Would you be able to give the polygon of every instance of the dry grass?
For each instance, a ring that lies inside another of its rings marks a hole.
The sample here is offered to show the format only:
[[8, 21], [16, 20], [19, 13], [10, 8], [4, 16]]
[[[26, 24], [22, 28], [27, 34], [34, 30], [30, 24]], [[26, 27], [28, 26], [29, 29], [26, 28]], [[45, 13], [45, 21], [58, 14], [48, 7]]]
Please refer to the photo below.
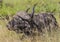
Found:
[[13, 31], [9, 31], [6, 27], [6, 21], [2, 20], [0, 20], [0, 42], [60, 42], [60, 29], [56, 30], [58, 31], [53, 31], [50, 33], [46, 31], [43, 35], [38, 36], [38, 34], [35, 36], [33, 36], [29, 37], [31, 36], [27, 37], [28, 36], [23, 37], [23, 34], [18, 34]]

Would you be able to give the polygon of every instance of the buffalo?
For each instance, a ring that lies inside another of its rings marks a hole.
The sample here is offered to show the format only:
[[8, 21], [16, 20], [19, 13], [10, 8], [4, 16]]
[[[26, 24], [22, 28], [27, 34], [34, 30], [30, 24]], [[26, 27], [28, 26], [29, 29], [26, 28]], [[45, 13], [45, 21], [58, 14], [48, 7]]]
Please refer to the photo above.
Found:
[[32, 32], [34, 28], [35, 30], [35, 28], [39, 31], [37, 32], [42, 32], [42, 30], [46, 28], [47, 29], [50, 31], [51, 31], [51, 28], [57, 28], [58, 26], [56, 19], [53, 14], [54, 13], [37, 13], [39, 14], [35, 15], [35, 10], [34, 12], [35, 6], [38, 4], [34, 4], [32, 11], [32, 13], [28, 13], [28, 10], [31, 8], [29, 8], [25, 11], [20, 11], [16, 13], [13, 17], [11, 21], [8, 22], [7, 26], [9, 30], [13, 30], [19, 33], [20, 32], [22, 32], [28, 35], [30, 35]]

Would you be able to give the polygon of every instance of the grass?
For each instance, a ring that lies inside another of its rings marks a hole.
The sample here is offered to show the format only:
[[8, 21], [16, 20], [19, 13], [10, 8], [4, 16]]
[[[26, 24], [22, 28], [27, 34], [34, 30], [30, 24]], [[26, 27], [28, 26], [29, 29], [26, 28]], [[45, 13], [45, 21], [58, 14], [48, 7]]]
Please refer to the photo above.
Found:
[[39, 36], [37, 33], [35, 36], [30, 36], [32, 37], [28, 36], [30, 37], [25, 36], [24, 38], [22, 33], [20, 34], [18, 34], [13, 31], [9, 31], [6, 27], [6, 21], [2, 20], [0, 20], [0, 42], [60, 42], [60, 27], [57, 31], [53, 31], [50, 33], [46, 31], [44, 34]]
[[[31, 13], [33, 5], [36, 3], [38, 3], [35, 9], [36, 14], [38, 12], [54, 12], [55, 14], [55, 16], [59, 24], [60, 25], [59, 21], [60, 23], [60, 17], [59, 19], [60, 16], [59, 17], [60, 12], [60, 3], [59, 5], [60, 0], [3, 0], [3, 6], [4, 7], [0, 8], [0, 16], [13, 15], [18, 11], [25, 10], [29, 7], [31, 8], [29, 11], [29, 13]], [[29, 37], [25, 37], [22, 39], [23, 34], [18, 34], [13, 31], [9, 31], [6, 26], [7, 22], [4, 20], [0, 20], [0, 42], [60, 42], [60, 29], [59, 27], [57, 31], [53, 31], [49, 34], [48, 32], [45, 32], [45, 34], [38, 36], [38, 34], [35, 36]]]
[[32, 8], [35, 3], [38, 3], [36, 7], [35, 12], [50, 12], [59, 13], [60, 11], [60, 3], [59, 5], [60, 0], [12, 0], [14, 1], [10, 0], [3, 0], [3, 6], [0, 10], [0, 14], [5, 16], [5, 15], [9, 14], [10, 15], [14, 15], [17, 11], [21, 10], [25, 10], [30, 7], [31, 9], [28, 11], [31, 13]]

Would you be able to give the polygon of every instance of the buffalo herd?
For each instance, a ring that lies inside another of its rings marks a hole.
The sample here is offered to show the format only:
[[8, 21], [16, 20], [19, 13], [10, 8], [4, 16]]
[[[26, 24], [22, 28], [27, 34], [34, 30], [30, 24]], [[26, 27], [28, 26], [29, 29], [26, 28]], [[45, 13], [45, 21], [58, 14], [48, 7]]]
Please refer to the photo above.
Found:
[[32, 9], [32, 13], [28, 13], [28, 12], [30, 8], [29, 8], [25, 11], [20, 11], [16, 13], [8, 23], [7, 26], [8, 30], [12, 30], [17, 32], [17, 33], [21, 32], [27, 34], [27, 35], [31, 34], [33, 29], [37, 29], [38, 32], [44, 32], [42, 30], [46, 28], [47, 29], [50, 31], [52, 30], [50, 29], [56, 29], [58, 26], [56, 19], [53, 14], [54, 13], [45, 12], [47, 13], [39, 13], [35, 14], [35, 8], [37, 4], [34, 4], [33, 8]]

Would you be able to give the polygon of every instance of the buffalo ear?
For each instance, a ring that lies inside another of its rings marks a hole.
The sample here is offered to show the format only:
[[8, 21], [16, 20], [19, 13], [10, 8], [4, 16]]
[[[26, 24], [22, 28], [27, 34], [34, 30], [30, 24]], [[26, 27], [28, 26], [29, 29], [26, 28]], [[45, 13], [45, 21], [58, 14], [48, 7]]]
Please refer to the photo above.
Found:
[[27, 7], [26, 12], [28, 12], [30, 8], [28, 8]]

